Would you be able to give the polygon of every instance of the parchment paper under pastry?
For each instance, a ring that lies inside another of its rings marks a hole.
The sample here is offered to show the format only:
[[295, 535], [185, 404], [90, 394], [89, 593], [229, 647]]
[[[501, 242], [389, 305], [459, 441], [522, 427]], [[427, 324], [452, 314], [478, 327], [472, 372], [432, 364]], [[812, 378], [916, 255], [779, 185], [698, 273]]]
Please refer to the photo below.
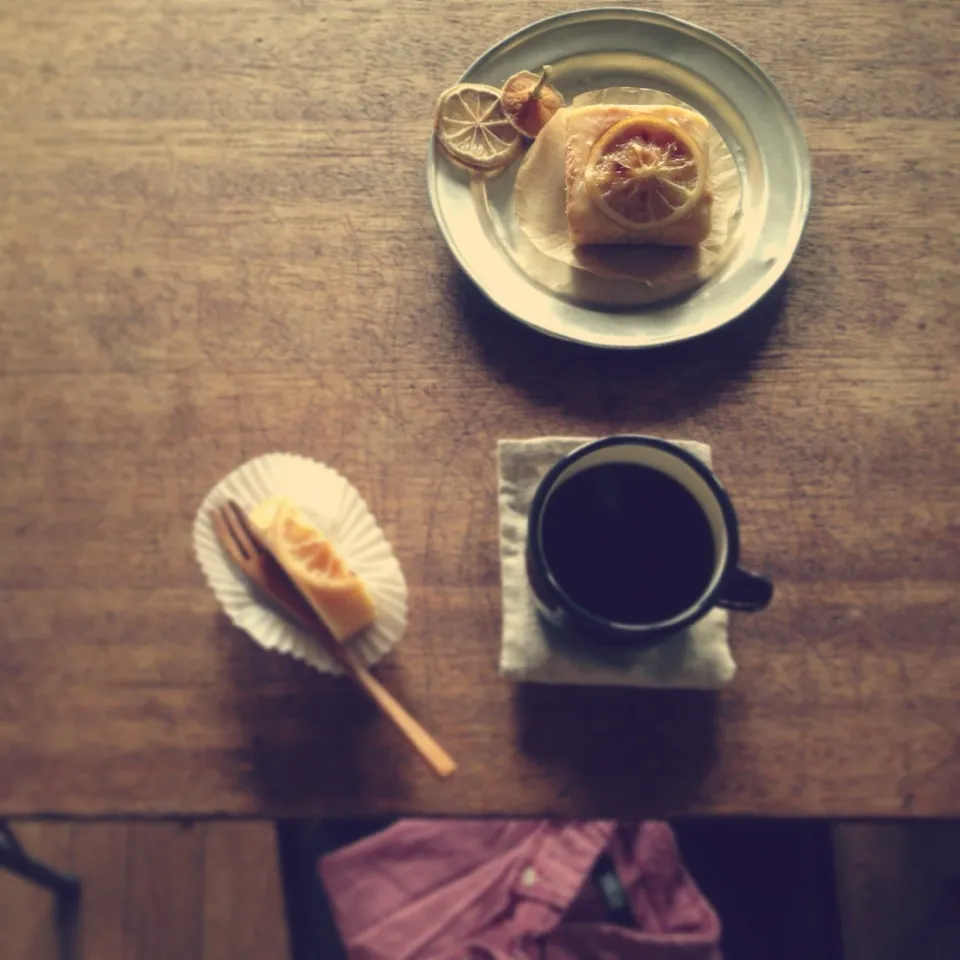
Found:
[[[714, 195], [711, 232], [697, 248], [616, 245], [575, 247], [570, 240], [565, 210], [564, 171], [566, 110], [561, 110], [539, 134], [517, 173], [514, 200], [517, 221], [531, 246], [519, 243], [513, 251], [520, 267], [532, 278], [557, 293], [613, 305], [639, 305], [678, 296], [702, 284], [722, 266], [735, 241], [735, 227], [740, 201], [740, 183], [735, 161], [716, 129], [708, 123], [705, 140], [711, 189]], [[689, 106], [664, 92], [647, 89], [616, 87], [587, 93], [575, 98], [570, 108], [599, 104]]]

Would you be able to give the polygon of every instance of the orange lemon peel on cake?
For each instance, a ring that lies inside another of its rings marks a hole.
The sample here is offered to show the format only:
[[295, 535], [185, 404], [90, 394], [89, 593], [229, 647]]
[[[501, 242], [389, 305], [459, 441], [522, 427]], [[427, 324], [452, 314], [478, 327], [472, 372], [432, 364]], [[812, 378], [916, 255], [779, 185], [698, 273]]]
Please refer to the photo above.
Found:
[[650, 112], [628, 117], [613, 124], [595, 142], [588, 155], [584, 178], [593, 200], [605, 215], [627, 229], [639, 231], [662, 228], [689, 214], [702, 195], [705, 180], [703, 155], [699, 146], [673, 118], [659, 117]]
[[538, 74], [527, 71], [520, 71], [509, 78], [505, 83], [500, 94], [501, 107], [511, 124], [527, 138], [534, 139], [548, 122], [564, 104], [562, 94], [547, 82], [553, 68], [546, 64]]
[[264, 539], [288, 575], [322, 621], [338, 641], [347, 640], [371, 624], [376, 616], [374, 604], [363, 582], [349, 567], [328, 538], [304, 517], [297, 506], [286, 497], [271, 497], [249, 512], [250, 521]]

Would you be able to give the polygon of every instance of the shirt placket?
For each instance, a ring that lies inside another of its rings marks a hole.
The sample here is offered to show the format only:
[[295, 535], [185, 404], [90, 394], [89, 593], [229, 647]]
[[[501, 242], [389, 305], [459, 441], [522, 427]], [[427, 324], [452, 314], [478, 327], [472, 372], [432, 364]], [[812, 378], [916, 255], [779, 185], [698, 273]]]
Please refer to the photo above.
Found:
[[544, 835], [519, 870], [512, 892], [516, 904], [517, 936], [512, 952], [506, 953], [510, 960], [529, 960], [540, 953], [531, 953], [532, 946], [558, 926], [582, 888], [598, 856], [610, 844], [616, 825], [610, 820], [566, 823], [549, 823], [544, 826]]

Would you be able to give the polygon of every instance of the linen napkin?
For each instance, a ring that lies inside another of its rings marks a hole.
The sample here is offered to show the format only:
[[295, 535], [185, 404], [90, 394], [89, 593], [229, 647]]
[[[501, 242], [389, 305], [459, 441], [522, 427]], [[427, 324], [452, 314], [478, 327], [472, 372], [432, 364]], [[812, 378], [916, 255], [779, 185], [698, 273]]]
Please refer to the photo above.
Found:
[[[530, 439], [505, 439], [498, 442], [500, 547], [503, 617], [500, 674], [511, 680], [547, 683], [703, 689], [719, 688], [731, 680], [737, 670], [728, 643], [728, 614], [716, 607], [703, 618], [652, 647], [638, 650], [609, 649], [571, 637], [543, 619], [536, 609], [526, 575], [525, 554], [529, 508], [538, 482], [555, 462], [590, 439], [549, 437]], [[707, 445], [691, 441], [673, 441], [710, 465], [712, 453]]]

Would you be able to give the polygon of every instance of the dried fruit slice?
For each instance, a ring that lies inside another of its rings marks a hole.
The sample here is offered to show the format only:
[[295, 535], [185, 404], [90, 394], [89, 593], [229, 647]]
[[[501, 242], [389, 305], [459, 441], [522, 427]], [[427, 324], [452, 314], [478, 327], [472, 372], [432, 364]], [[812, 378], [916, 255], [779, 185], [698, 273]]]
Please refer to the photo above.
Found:
[[633, 116], [615, 123], [597, 139], [590, 152], [584, 174], [585, 183], [591, 197], [605, 216], [627, 229], [637, 231], [659, 229], [684, 217], [695, 207], [704, 189], [704, 166], [701, 148], [694, 139], [675, 122], [655, 116]]
[[457, 84], [441, 94], [436, 108], [435, 131], [438, 142], [451, 157], [469, 167], [481, 170], [493, 170], [506, 166], [517, 156], [522, 144], [521, 136], [504, 114], [500, 101], [500, 91], [493, 87], [477, 84]]
[[528, 71], [522, 71], [510, 77], [506, 82], [501, 93], [500, 98], [504, 113], [515, 128], [528, 138], [534, 139], [548, 122], [565, 103], [561, 94], [547, 82], [551, 72], [551, 66], [545, 65], [538, 75]]
[[302, 516], [296, 505], [286, 498], [271, 498], [250, 512], [250, 520], [262, 534], [285, 570], [333, 635], [339, 640], [346, 640], [374, 621], [376, 611], [362, 580], [353, 573], [328, 539]]

